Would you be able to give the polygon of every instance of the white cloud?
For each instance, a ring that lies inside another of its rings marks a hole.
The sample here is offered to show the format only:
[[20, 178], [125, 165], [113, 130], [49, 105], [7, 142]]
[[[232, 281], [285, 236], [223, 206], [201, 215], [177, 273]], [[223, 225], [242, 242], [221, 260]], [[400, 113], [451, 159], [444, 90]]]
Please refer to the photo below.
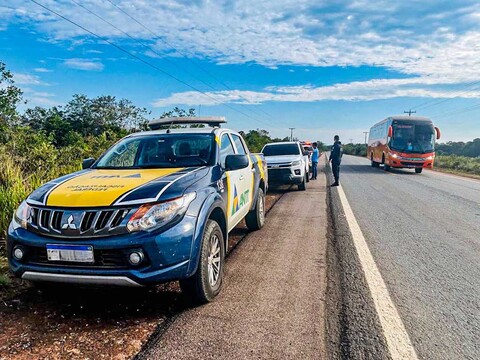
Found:
[[367, 101], [400, 97], [421, 97], [444, 98], [459, 96], [466, 98], [480, 98], [480, 89], [476, 89], [460, 94], [449, 89], [453, 82], [446, 79], [427, 77], [416, 77], [404, 79], [384, 79], [359, 82], [341, 83], [328, 86], [314, 87], [310, 85], [298, 86], [268, 87], [261, 91], [243, 91], [239, 90], [208, 92], [204, 95], [194, 91], [175, 93], [165, 98], [157, 99], [151, 104], [156, 107], [163, 107], [175, 105], [216, 105], [220, 103], [239, 103], [251, 105], [267, 102], [312, 102], [328, 100], [361, 101]]
[[26, 74], [22, 73], [14, 73], [13, 76], [13, 81], [14, 79], [16, 85], [49, 85], [41, 80], [37, 75]]
[[71, 68], [80, 70], [91, 71], [99, 71], [103, 70], [104, 66], [102, 63], [96, 60], [85, 59], [77, 58], [70, 58], [72, 59], [67, 59], [64, 61], [64, 65]]
[[43, 73], [47, 73], [52, 72], [52, 70], [45, 68], [41, 67], [39, 68], [35, 68], [34, 71], [36, 72]]
[[[480, 30], [478, 26], [480, 2], [473, 0], [458, 2], [448, 0], [410, 1], [397, 2], [382, 0], [373, 2], [369, 0], [342, 0], [333, 2], [313, 0], [288, 0], [266, 1], [250, 0], [228, 1], [178, 1], [170, 0], [161, 2], [118, 0], [114, 3], [141, 21], [153, 34], [127, 17], [110, 4], [102, 0], [85, 0], [82, 4], [105, 18], [135, 38], [155, 43], [155, 52], [171, 56], [185, 55], [205, 58], [220, 64], [257, 63], [275, 70], [281, 65], [310, 66], [381, 66], [416, 78], [408, 83], [389, 82], [393, 89], [374, 88], [371, 82], [361, 85], [339, 85], [329, 89], [336, 95], [325, 94], [326, 88], [293, 90], [282, 94], [277, 91], [251, 92], [256, 95], [249, 102], [274, 101], [288, 101], [292, 98], [310, 99], [337, 98], [357, 100], [411, 95], [446, 96], [440, 87], [434, 90], [428, 86], [480, 80]], [[49, 41], [66, 42], [74, 47], [94, 41], [91, 35], [33, 4], [19, 0], [10, 0], [6, 11], [0, 12], [0, 20], [7, 24], [11, 22], [25, 22], [43, 34]], [[47, 6], [96, 33], [124, 44], [125, 36], [102, 21], [69, 2], [45, 0]], [[67, 59], [65, 65], [82, 70], [103, 70], [103, 64], [97, 60], [79, 59]], [[176, 100], [188, 101], [195, 96], [183, 93], [172, 95], [170, 100], [162, 98], [155, 103], [164, 103]], [[214, 95], [225, 101], [239, 101], [237, 92], [222, 92]], [[141, 49], [148, 56], [155, 54]], [[134, 44], [129, 40], [130, 48]]]

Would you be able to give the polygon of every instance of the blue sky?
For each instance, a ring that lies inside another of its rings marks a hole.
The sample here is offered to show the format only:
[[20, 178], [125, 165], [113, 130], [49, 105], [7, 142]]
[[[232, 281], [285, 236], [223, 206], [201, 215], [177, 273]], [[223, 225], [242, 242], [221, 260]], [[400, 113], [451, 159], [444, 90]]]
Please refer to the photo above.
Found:
[[60, 18], [29, 0], [0, 0], [0, 58], [14, 74], [17, 85], [23, 89], [29, 106], [51, 106], [65, 104], [76, 92], [94, 96], [106, 94], [129, 99], [139, 106], [146, 107], [154, 118], [174, 106], [199, 108], [201, 115], [225, 115], [232, 128], [243, 130], [261, 128], [280, 138], [289, 135], [288, 127], [294, 127], [298, 138], [328, 142], [337, 132], [344, 141], [363, 142], [363, 132], [379, 120], [412, 108], [420, 115], [431, 117], [442, 130], [442, 141], [470, 140], [480, 136], [480, 5], [477, 1], [373, 1], [231, 0], [217, 1], [35, 0], [124, 49], [128, 54]]

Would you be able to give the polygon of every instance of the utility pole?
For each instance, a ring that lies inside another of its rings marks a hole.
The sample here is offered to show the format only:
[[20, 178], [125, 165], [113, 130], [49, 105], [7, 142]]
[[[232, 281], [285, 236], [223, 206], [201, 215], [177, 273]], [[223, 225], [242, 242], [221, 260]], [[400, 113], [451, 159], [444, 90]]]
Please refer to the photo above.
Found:
[[296, 128], [289, 128], [291, 132], [290, 141], [293, 141], [293, 130]]
[[364, 143], [365, 141], [365, 145], [367, 145], [367, 134], [370, 132], [366, 131], [364, 132], [363, 132], [365, 140]]
[[412, 116], [410, 115], [416, 113], [416, 111], [412, 111], [411, 109], [408, 111], [404, 111], [404, 113], [409, 114], [407, 115]]

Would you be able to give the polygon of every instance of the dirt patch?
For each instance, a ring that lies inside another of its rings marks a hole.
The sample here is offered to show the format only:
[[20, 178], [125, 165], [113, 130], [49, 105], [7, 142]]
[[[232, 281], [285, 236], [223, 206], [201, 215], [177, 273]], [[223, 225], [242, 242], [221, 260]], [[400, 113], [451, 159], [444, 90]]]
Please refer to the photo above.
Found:
[[[142, 290], [118, 288], [76, 288], [62, 285], [44, 289], [37, 289], [26, 282], [7, 276], [6, 284], [0, 286], [0, 359], [128, 359], [138, 353], [155, 332], [160, 331], [161, 327], [188, 307], [181, 294], [179, 287], [176, 282]], [[235, 248], [248, 232], [243, 221], [230, 235], [230, 249]], [[266, 200], [267, 212], [283, 194], [284, 190], [268, 193]], [[0, 269], [6, 270], [6, 262], [0, 258]]]

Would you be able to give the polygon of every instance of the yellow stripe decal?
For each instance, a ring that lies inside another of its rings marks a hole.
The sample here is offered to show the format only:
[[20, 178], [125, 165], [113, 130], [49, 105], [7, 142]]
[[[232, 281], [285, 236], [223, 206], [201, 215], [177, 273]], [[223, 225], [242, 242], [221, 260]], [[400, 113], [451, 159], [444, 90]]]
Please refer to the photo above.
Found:
[[261, 179], [265, 179], [265, 175], [264, 171], [263, 162], [260, 156], [259, 155], [255, 155], [258, 161], [258, 165], [260, 172]]
[[227, 210], [226, 208], [227, 216], [227, 221], [230, 216], [231, 212], [230, 196], [231, 192], [231, 190], [230, 177], [228, 172], [226, 172], [226, 176], [227, 182], [226, 180], [227, 186]]
[[61, 184], [51, 192], [47, 200], [47, 206], [72, 207], [86, 207], [109, 206], [122, 195], [135, 188], [156, 179], [178, 172], [182, 168], [171, 168], [173, 169], [109, 170], [103, 169], [90, 171], [80, 176], [76, 177]]

